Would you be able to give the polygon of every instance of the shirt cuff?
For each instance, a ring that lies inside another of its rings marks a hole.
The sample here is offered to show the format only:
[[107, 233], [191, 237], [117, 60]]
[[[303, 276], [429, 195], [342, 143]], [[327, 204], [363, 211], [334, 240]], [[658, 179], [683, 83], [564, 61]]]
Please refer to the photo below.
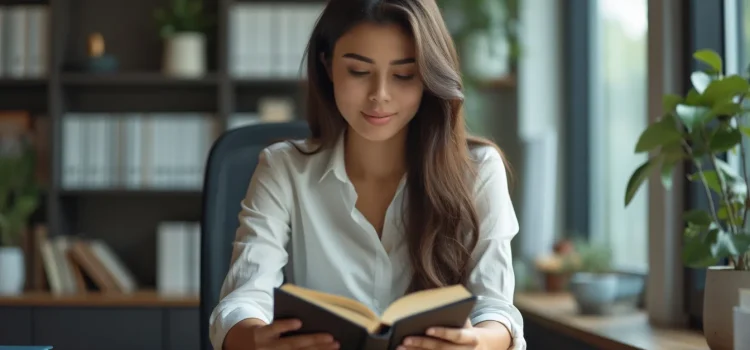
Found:
[[257, 318], [269, 325], [271, 321], [261, 312], [254, 311], [248, 308], [242, 307], [236, 307], [226, 315], [219, 315], [215, 318], [215, 322], [213, 326], [213, 334], [211, 337], [211, 342], [214, 350], [222, 350], [225, 337], [229, 330], [238, 323], [243, 320], [251, 318]]
[[521, 326], [513, 323], [511, 318], [501, 313], [488, 312], [479, 314], [471, 318], [471, 324], [474, 326], [485, 321], [495, 321], [501, 323], [507, 328], [511, 335], [512, 340], [512, 344], [509, 350], [526, 350], [527, 347]]

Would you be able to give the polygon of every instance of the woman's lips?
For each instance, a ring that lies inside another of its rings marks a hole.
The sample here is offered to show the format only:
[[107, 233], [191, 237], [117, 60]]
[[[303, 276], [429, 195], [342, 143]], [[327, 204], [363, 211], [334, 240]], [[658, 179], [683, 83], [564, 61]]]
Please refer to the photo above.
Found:
[[365, 112], [361, 112], [361, 113], [369, 123], [379, 126], [387, 124], [392, 118], [397, 113], [377, 113]]

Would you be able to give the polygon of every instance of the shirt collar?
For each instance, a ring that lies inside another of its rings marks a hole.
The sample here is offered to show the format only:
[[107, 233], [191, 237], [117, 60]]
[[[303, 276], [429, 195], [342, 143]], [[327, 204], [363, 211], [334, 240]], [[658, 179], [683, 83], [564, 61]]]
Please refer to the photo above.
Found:
[[348, 182], [348, 176], [346, 173], [344, 154], [345, 140], [345, 132], [342, 132], [339, 136], [337, 141], [334, 146], [329, 152], [329, 158], [326, 166], [319, 180], [320, 183], [329, 173], [333, 173], [341, 182]]

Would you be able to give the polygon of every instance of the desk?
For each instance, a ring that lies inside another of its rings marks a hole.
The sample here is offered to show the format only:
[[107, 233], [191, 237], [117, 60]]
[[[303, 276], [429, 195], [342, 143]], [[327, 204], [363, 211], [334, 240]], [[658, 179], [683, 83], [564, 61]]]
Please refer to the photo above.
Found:
[[542, 327], [547, 330], [575, 339], [595, 349], [630, 350], [669, 350], [673, 349], [686, 350], [709, 350], [703, 335], [699, 332], [689, 330], [657, 328], [651, 325], [645, 312], [639, 311], [631, 314], [614, 316], [585, 316], [577, 314], [575, 302], [569, 294], [525, 293], [518, 293], [515, 297], [515, 305], [522, 313], [526, 321]]

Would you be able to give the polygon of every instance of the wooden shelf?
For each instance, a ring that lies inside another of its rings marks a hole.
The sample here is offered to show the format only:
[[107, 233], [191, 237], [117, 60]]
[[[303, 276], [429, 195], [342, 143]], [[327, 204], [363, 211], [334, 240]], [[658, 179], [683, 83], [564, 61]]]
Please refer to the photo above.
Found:
[[78, 307], [198, 307], [200, 302], [199, 297], [195, 296], [161, 296], [156, 291], [148, 290], [144, 290], [129, 294], [105, 294], [98, 292], [92, 292], [84, 294], [66, 295], [55, 295], [48, 292], [33, 292], [18, 296], [0, 296], [0, 306], [55, 306]]
[[596, 316], [580, 315], [577, 311], [575, 302], [569, 293], [542, 293], [520, 292], [514, 296], [514, 302], [525, 318], [532, 319], [545, 327], [587, 343], [597, 348], [619, 350], [651, 349], [656, 350], [678, 349], [691, 350], [709, 350], [704, 336], [699, 332], [683, 329], [660, 328], [651, 324], [645, 312], [640, 311], [619, 315]]
[[216, 74], [208, 74], [202, 77], [192, 78], [184, 78], [170, 77], [157, 72], [124, 72], [102, 73], [75, 73], [67, 72], [62, 74], [62, 81], [65, 86], [109, 86], [116, 87], [139, 86], [164, 87], [215, 86], [218, 80]]

